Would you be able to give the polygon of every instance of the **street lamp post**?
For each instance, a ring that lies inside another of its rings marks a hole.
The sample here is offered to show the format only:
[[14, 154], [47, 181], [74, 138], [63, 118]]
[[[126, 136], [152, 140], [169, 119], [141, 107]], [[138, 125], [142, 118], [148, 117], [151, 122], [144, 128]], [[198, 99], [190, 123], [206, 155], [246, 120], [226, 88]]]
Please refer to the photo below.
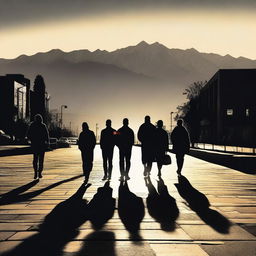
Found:
[[60, 125], [61, 130], [62, 129], [63, 123], [63, 108], [67, 108], [67, 105], [61, 105], [61, 112]]

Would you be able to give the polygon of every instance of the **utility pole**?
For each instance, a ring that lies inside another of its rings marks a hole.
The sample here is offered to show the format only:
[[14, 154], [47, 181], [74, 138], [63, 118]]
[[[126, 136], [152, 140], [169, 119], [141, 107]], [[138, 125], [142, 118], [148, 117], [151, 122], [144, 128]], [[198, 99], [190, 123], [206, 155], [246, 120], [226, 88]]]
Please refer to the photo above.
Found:
[[62, 129], [63, 123], [63, 108], [67, 108], [67, 105], [61, 105], [61, 112], [60, 125], [61, 130]]

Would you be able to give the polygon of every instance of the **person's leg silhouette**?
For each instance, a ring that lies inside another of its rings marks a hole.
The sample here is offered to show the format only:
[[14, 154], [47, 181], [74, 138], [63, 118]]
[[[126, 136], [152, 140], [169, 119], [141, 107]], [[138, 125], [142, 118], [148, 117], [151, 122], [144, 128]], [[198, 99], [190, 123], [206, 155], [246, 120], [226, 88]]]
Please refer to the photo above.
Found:
[[45, 152], [40, 152], [38, 155], [39, 166], [38, 169], [38, 177], [41, 178], [42, 178], [42, 173], [44, 165], [44, 160]]
[[35, 152], [33, 154], [33, 161], [34, 175], [34, 179], [38, 179], [37, 178], [38, 172], [37, 174], [38, 170], [38, 165], [39, 153]]
[[120, 150], [119, 153], [119, 163], [121, 178], [120, 176], [120, 181], [122, 181], [124, 177], [124, 160], [125, 156], [124, 152]]
[[177, 172], [178, 174], [182, 174], [181, 173], [183, 167], [184, 159], [184, 154], [182, 153], [178, 153], [177, 155], [176, 153], [177, 167], [178, 167]]

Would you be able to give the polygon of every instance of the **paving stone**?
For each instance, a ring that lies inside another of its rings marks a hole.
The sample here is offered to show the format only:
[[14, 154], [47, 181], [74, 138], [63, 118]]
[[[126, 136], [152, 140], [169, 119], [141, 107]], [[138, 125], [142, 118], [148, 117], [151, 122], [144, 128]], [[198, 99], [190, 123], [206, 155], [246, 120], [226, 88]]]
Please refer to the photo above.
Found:
[[236, 241], [234, 242], [226, 242], [222, 245], [201, 245], [201, 248], [206, 251], [209, 255], [210, 256], [243, 256], [255, 256], [256, 254], [256, 242], [254, 241]]
[[[142, 240], [191, 240], [191, 239], [182, 229], [178, 228], [179, 229], [176, 229], [172, 232], [168, 232], [160, 230], [141, 230], [139, 231], [140, 237]], [[115, 235], [116, 239], [121, 240], [129, 240], [131, 237], [130, 233], [126, 230], [121, 230], [115, 229], [117, 230], [111, 230]], [[79, 234], [75, 239], [78, 240], [83, 240], [88, 234], [92, 233], [93, 230], [81, 230]]]
[[230, 212], [235, 211], [241, 213], [250, 213], [254, 214], [255, 217], [256, 211], [256, 207], [252, 207], [254, 206], [250, 207], [219, 207], [219, 210], [226, 212]]
[[156, 255], [161, 256], [181, 256], [185, 255], [194, 256], [209, 256], [199, 245], [183, 244], [150, 244], [151, 247], [154, 251]]
[[14, 232], [6, 232], [0, 231], [0, 239], [1, 241], [5, 240], [14, 234], [16, 233]]
[[[64, 249], [64, 253], [68, 253], [67, 252], [76, 254], [79, 253], [79, 255], [95, 255], [114, 256], [112, 255], [119, 256], [155, 256], [155, 254], [151, 247], [150, 247], [148, 243], [143, 242], [139, 243], [135, 243], [128, 241], [117, 241], [113, 240], [113, 242], [97, 241], [77, 241], [71, 242], [66, 245]], [[69, 254], [67, 255], [71, 255], [73, 254]]]
[[231, 221], [238, 224], [243, 224], [252, 223], [256, 223], [256, 218], [252, 219], [247, 219], [249, 218], [245, 219], [240, 218], [242, 219], [238, 218], [240, 219], [232, 218], [229, 220]]
[[252, 224], [245, 224], [241, 225], [241, 227], [256, 237], [256, 224], [254, 223]]
[[15, 211], [9, 210], [0, 210], [0, 215], [3, 214], [24, 214], [22, 215], [27, 214], [31, 214], [38, 215], [36, 214], [42, 215], [46, 215], [51, 212], [49, 211], [51, 210], [38, 210], [40, 209], [35, 210], [27, 208], [28, 209], [16, 209]]
[[22, 232], [18, 232], [13, 235], [7, 239], [10, 241], [15, 241], [15, 240], [19, 241], [24, 240], [38, 233], [39, 232], [33, 231], [26, 231]]
[[18, 223], [20, 224], [15, 223], [17, 224], [11, 223], [0, 223], [0, 231], [16, 231], [25, 230], [29, 229], [31, 225], [22, 224]]
[[0, 205], [0, 210], [7, 209], [13, 209], [11, 210], [16, 209], [14, 210], [19, 209], [25, 209], [23, 208], [27, 206], [27, 204], [10, 204], [8, 205]]
[[1, 255], [6, 252], [14, 248], [20, 244], [21, 243], [23, 242], [20, 241], [0, 241], [0, 255]]
[[230, 227], [229, 232], [228, 234], [223, 234], [216, 231], [210, 227], [206, 225], [180, 225], [181, 227], [192, 239], [197, 240], [255, 240], [256, 242], [256, 237], [252, 235], [237, 225], [234, 225]]

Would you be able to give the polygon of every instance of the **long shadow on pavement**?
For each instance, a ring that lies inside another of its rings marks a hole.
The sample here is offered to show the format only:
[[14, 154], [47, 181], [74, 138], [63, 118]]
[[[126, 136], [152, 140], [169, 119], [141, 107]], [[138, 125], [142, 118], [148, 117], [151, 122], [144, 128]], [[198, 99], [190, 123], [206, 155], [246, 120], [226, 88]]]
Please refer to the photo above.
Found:
[[95, 231], [83, 238], [84, 242], [83, 246], [78, 253], [75, 254], [75, 256], [86, 256], [84, 255], [93, 256], [102, 256], [100, 255], [109, 256], [116, 256], [117, 254], [115, 248], [115, 235], [113, 232], [107, 231]]
[[107, 221], [113, 217], [115, 209], [115, 203], [116, 201], [112, 196], [113, 189], [110, 187], [110, 183], [108, 180], [103, 187], [98, 188], [97, 192], [89, 203], [88, 206], [90, 213], [90, 220], [92, 224], [93, 228], [97, 230], [102, 228]]
[[1, 149], [0, 152], [0, 157], [12, 156], [17, 155], [23, 155], [32, 154], [32, 150], [30, 146], [25, 146], [23, 147], [17, 148]]
[[91, 184], [86, 185], [82, 184], [75, 194], [68, 199], [64, 201], [59, 204], [47, 215], [42, 223], [39, 228], [39, 233], [32, 236], [28, 238], [12, 250], [1, 255], [4, 256], [47, 256], [56, 256], [63, 255], [62, 251], [65, 245], [79, 233], [78, 227], [88, 220], [89, 213], [88, 212], [88, 207], [87, 200], [83, 199], [83, 196], [86, 190]]
[[135, 241], [137, 240], [141, 240], [140, 233], [139, 235], [140, 226], [145, 214], [145, 207], [142, 198], [137, 196], [133, 193], [130, 191], [128, 186], [127, 181], [121, 181], [119, 186], [118, 207], [118, 213], [120, 218], [126, 229], [130, 232], [130, 236], [131, 240]]
[[149, 193], [147, 199], [146, 199], [148, 211], [151, 216], [152, 217], [158, 222], [160, 223], [161, 227], [162, 230], [167, 231], [174, 231], [175, 229], [175, 220], [178, 218], [179, 214], [179, 210], [177, 206], [176, 201], [173, 197], [171, 197], [168, 191], [167, 187], [162, 179], [159, 179], [158, 184], [158, 192], [156, 189], [153, 185], [151, 181], [150, 177], [145, 177], [145, 182]]
[[227, 218], [222, 215], [218, 212], [209, 208], [210, 204], [208, 198], [202, 193], [196, 189], [191, 185], [189, 181], [186, 177], [181, 175], [178, 178], [179, 183], [175, 184], [179, 193], [181, 197], [185, 199], [191, 209], [196, 212], [199, 217], [207, 224], [210, 226], [219, 233], [228, 234], [231, 224]]
[[35, 179], [37, 180], [34, 180], [26, 184], [12, 190], [6, 193], [0, 195], [1, 199], [3, 197], [13, 197], [24, 192], [28, 190], [34, 186], [39, 182], [39, 179]]
[[[50, 185], [44, 188], [34, 191], [23, 194], [19, 194], [19, 188], [17, 188], [17, 190], [14, 194], [14, 190], [7, 193], [0, 198], [0, 205], [4, 205], [14, 203], [25, 201], [30, 199], [34, 197], [39, 195], [44, 192], [60, 185], [74, 180], [79, 178], [83, 176], [84, 175], [78, 175], [71, 178], [60, 181]], [[34, 181], [28, 184], [30, 184], [35, 185], [36, 183], [36, 181]], [[28, 186], [26, 187], [30, 188], [29, 185], [27, 184]], [[18, 190], [18, 194], [17, 192]]]

